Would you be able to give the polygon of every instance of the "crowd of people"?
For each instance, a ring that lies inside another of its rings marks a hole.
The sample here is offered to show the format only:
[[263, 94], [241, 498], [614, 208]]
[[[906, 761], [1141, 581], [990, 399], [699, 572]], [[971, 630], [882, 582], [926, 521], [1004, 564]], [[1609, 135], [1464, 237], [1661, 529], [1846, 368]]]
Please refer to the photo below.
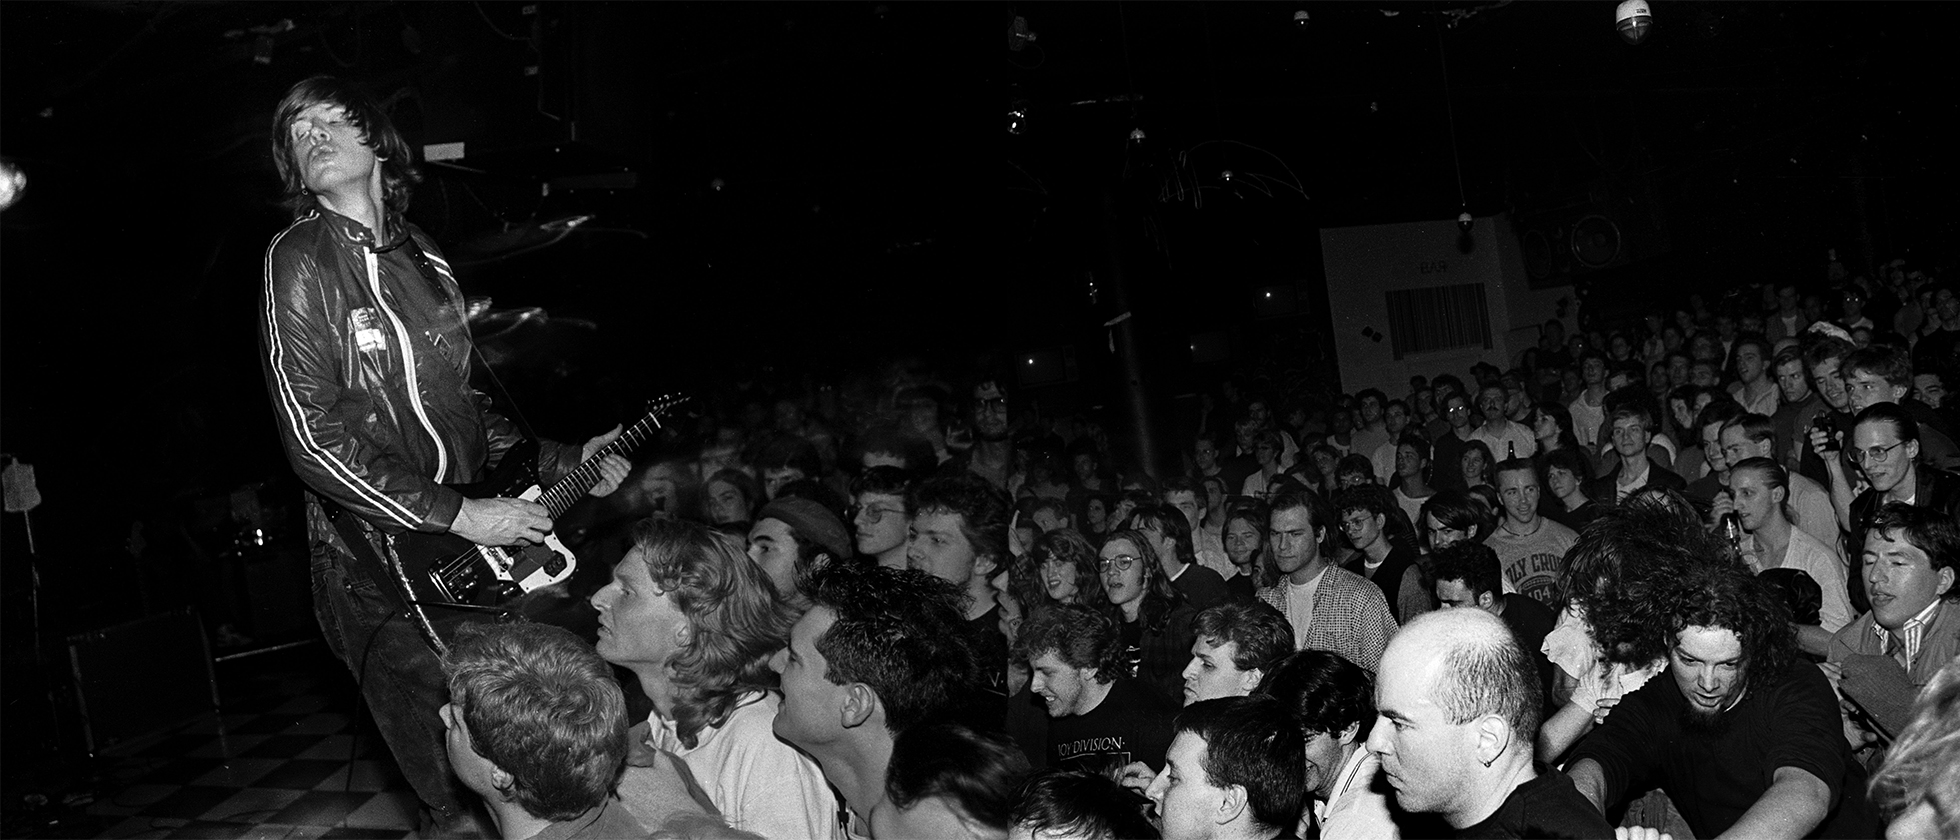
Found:
[[[442, 483], [470, 479], [471, 463], [510, 449], [506, 431], [461, 380], [415, 385], [414, 373], [467, 371], [469, 357], [437, 343], [406, 369], [424, 407], [376, 400], [363, 416], [335, 400], [353, 387], [396, 394], [403, 383], [385, 376], [347, 384], [336, 351], [388, 372], [415, 331], [370, 329], [321, 343], [317, 285], [333, 288], [329, 327], [362, 301], [333, 278], [454, 291], [438, 251], [396, 215], [385, 118], [333, 83], [308, 80], [280, 107], [274, 136], [300, 218], [268, 256], [267, 374], [292, 457], [318, 498], [311, 508], [323, 610], [397, 760], [444, 830], [459, 830], [478, 799], [504, 838], [695, 837], [839, 838], [1942, 837], [1960, 835], [1960, 478], [1942, 380], [1960, 345], [1960, 303], [1945, 285], [1896, 264], [1867, 279], [1831, 276], [1842, 311], [1824, 313], [1799, 287], [1772, 285], [1569, 341], [1556, 321], [1515, 365], [1417, 378], [1400, 398], [1372, 388], [1319, 405], [1225, 381], [1192, 421], [1180, 463], [1149, 474], [1111, 444], [1120, 434], [1080, 415], [1042, 418], [1000, 377], [953, 385], [913, 376], [847, 412], [819, 392], [729, 395], [629, 471], [601, 438], [539, 455], [548, 474], [587, 459], [603, 472], [592, 499], [554, 524], [526, 501], [460, 499]], [[399, 529], [457, 532], [479, 543], [533, 542], [554, 531], [604, 578], [589, 596], [590, 633], [530, 620], [433, 626], [421, 653], [408, 622], [391, 622], [385, 577], [357, 574]], [[400, 452], [372, 446], [406, 428], [430, 433]], [[447, 389], [484, 419], [474, 428], [446, 412]]]

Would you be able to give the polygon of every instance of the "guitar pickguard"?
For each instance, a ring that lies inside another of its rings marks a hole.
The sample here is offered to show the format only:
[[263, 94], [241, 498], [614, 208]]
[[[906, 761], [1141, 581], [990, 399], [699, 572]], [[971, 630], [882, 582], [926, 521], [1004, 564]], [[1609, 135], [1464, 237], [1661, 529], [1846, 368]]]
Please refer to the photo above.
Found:
[[[576, 557], [562, 542], [554, 532], [545, 536], [542, 546], [480, 547], [482, 555], [498, 579], [514, 584], [524, 593], [565, 580], [576, 570]], [[534, 502], [543, 493], [540, 487], [532, 485], [516, 498]]]

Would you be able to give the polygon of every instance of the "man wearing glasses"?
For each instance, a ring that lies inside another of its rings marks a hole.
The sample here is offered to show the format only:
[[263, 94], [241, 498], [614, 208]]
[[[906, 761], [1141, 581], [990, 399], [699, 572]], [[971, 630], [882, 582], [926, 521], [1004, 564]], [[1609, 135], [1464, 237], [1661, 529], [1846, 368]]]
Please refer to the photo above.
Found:
[[[1866, 571], [1863, 567], [1864, 548], [1875, 512], [1884, 504], [1894, 502], [1940, 510], [1951, 516], [1960, 514], [1960, 475], [1921, 463], [1920, 428], [1907, 411], [1896, 403], [1880, 402], [1864, 408], [1856, 415], [1846, 453], [1870, 486], [1849, 504], [1850, 533], [1846, 554], [1853, 566], [1847, 575], [1852, 606], [1859, 613], [1872, 609], [1866, 590]], [[1825, 458], [1835, 485], [1847, 482], [1838, 458]]]
[[905, 470], [890, 466], [875, 466], [866, 469], [851, 482], [852, 502], [850, 516], [854, 534], [854, 546], [859, 556], [880, 566], [896, 569], [907, 568], [906, 557], [910, 519], [906, 505], [906, 495], [910, 484]]
[[960, 467], [985, 479], [996, 488], [1007, 492], [1012, 496], [1026, 476], [1013, 474], [1015, 456], [1008, 393], [1004, 385], [997, 380], [989, 379], [977, 383], [972, 392], [972, 407], [971, 420], [974, 440], [972, 448], [958, 459]]
[[1472, 432], [1472, 416], [1467, 396], [1452, 391], [1443, 400], [1444, 419], [1449, 426], [1432, 441], [1432, 485], [1439, 490], [1467, 490], [1468, 486], [1461, 472], [1460, 460]]

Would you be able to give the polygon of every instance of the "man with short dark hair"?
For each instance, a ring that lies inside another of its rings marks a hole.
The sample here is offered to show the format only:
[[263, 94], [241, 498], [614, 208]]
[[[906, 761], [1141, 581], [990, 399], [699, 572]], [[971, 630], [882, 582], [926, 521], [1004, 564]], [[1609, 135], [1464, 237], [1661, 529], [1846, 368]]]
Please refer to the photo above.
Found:
[[1387, 427], [1386, 408], [1388, 401], [1386, 395], [1378, 389], [1368, 388], [1357, 393], [1355, 397], [1359, 422], [1350, 439], [1349, 452], [1371, 458], [1379, 447], [1392, 441], [1395, 436]]
[[[1864, 589], [1867, 577], [1862, 566], [1864, 542], [1879, 506], [1894, 502], [1932, 508], [1960, 518], [1960, 475], [1919, 462], [1919, 426], [1903, 408], [1893, 403], [1878, 403], [1864, 409], [1851, 421], [1851, 433], [1845, 436], [1842, 447], [1864, 478], [1865, 489], [1843, 507], [1846, 559], [1851, 564], [1847, 578], [1851, 605], [1854, 611], [1867, 611], [1872, 606]], [[1843, 466], [1832, 462], [1834, 505], [1846, 480]]]
[[1481, 609], [1502, 619], [1516, 636], [1520, 645], [1531, 655], [1538, 669], [1540, 690], [1548, 708], [1552, 710], [1553, 666], [1542, 649], [1545, 638], [1554, 628], [1556, 619], [1550, 608], [1536, 599], [1517, 593], [1502, 592], [1502, 573], [1498, 555], [1486, 544], [1464, 540], [1435, 553], [1431, 560], [1436, 598], [1442, 609], [1473, 608]]
[[924, 572], [838, 564], [815, 574], [808, 595], [813, 605], [792, 628], [788, 645], [770, 662], [781, 677], [782, 700], [772, 727], [776, 735], [815, 758], [859, 826], [885, 796], [886, 774], [897, 737], [912, 726], [955, 718], [970, 701], [980, 677], [963, 618], [961, 590]]
[[1461, 458], [1473, 431], [1471, 409], [1468, 398], [1462, 394], [1453, 392], [1440, 400], [1445, 428], [1432, 439], [1432, 485], [1439, 490], [1468, 490], [1468, 485], [1461, 469]]
[[1394, 619], [1400, 623], [1431, 608], [1429, 599], [1420, 582], [1419, 555], [1412, 534], [1392, 539], [1389, 529], [1389, 513], [1400, 506], [1386, 487], [1370, 484], [1345, 489], [1336, 494], [1333, 507], [1339, 518], [1341, 530], [1358, 553], [1342, 567], [1368, 579], [1380, 589]]
[[1164, 575], [1184, 597], [1185, 602], [1195, 610], [1203, 610], [1227, 600], [1229, 596], [1223, 577], [1216, 571], [1197, 564], [1185, 513], [1169, 505], [1147, 505], [1134, 510], [1127, 526], [1139, 532], [1150, 541]]
[[1390, 642], [1376, 684], [1377, 719], [1366, 745], [1377, 757], [1400, 806], [1409, 812], [1438, 814], [1462, 837], [1557, 837], [1600, 838], [1613, 836], [1613, 828], [1558, 770], [1538, 771], [1532, 761], [1542, 705], [1531, 661], [1503, 621], [1482, 610], [1451, 609], [1421, 615]]
[[911, 484], [908, 473], [899, 467], [882, 465], [865, 468], [851, 483], [852, 509], [851, 523], [854, 531], [854, 546], [858, 555], [878, 565], [895, 569], [905, 568], [910, 517], [907, 505], [907, 495]]
[[1013, 826], [1008, 840], [1042, 840], [1068, 838], [1083, 840], [1121, 840], [1155, 835], [1158, 831], [1145, 817], [1135, 803], [1134, 795], [1106, 776], [1096, 773], [1050, 769], [1035, 772], [1022, 789], [1012, 813]]
[[1820, 483], [1829, 477], [1823, 473], [1821, 460], [1813, 465], [1807, 463], [1808, 447], [1808, 431], [1816, 416], [1827, 409], [1822, 399], [1810, 384], [1800, 351], [1795, 347], [1788, 347], [1776, 355], [1771, 368], [1779, 389], [1780, 403], [1772, 418], [1778, 449], [1774, 456], [1791, 473], [1802, 474]]
[[1165, 481], [1160, 491], [1163, 503], [1175, 508], [1184, 514], [1198, 564], [1219, 574], [1222, 580], [1236, 573], [1236, 569], [1222, 548], [1222, 523], [1207, 522], [1206, 518], [1214, 509], [1214, 495], [1207, 489], [1205, 481], [1183, 476], [1174, 476]]
[[957, 472], [915, 483], [906, 501], [912, 515], [907, 545], [908, 567], [927, 572], [961, 588], [966, 596], [964, 610], [976, 654], [983, 669], [984, 686], [999, 704], [1005, 704], [1008, 643], [1003, 633], [991, 580], [1010, 560], [1006, 538], [1013, 508], [1007, 496], [978, 476]]
[[1620, 461], [1609, 472], [1592, 481], [1584, 491], [1588, 497], [1609, 504], [1616, 504], [1630, 494], [1650, 484], [1677, 490], [1685, 489], [1685, 483], [1679, 475], [1650, 460], [1647, 445], [1652, 441], [1653, 413], [1641, 400], [1633, 400], [1611, 414], [1608, 427], [1613, 449]]
[[1258, 694], [1274, 697], [1291, 709], [1299, 720], [1305, 744], [1305, 785], [1311, 809], [1303, 809], [1297, 836], [1309, 836], [1308, 825], [1317, 824], [1323, 837], [1356, 838], [1360, 840], [1394, 840], [1401, 832], [1380, 784], [1380, 761], [1365, 746], [1375, 722], [1374, 683], [1367, 672], [1339, 655], [1325, 651], [1309, 650], [1294, 652], [1275, 664], [1256, 690]]
[[1057, 604], [1036, 612], [1024, 622], [1014, 648], [1015, 657], [1028, 663], [1032, 674], [1030, 691], [1042, 701], [1050, 717], [1044, 753], [1047, 767], [1104, 772], [1138, 762], [1160, 769], [1170, 740], [1170, 721], [1175, 707], [1140, 678], [1129, 676], [1119, 629], [1113, 619], [1082, 604]]
[[1577, 534], [1569, 528], [1540, 514], [1541, 490], [1537, 471], [1532, 462], [1524, 459], [1512, 459], [1497, 464], [1498, 495], [1503, 515], [1485, 542], [1499, 558], [1505, 577], [1515, 591], [1547, 604], [1555, 601], [1554, 588], [1564, 569], [1564, 555], [1577, 541]]
[[1293, 630], [1296, 649], [1314, 648], [1337, 652], [1366, 669], [1379, 665], [1381, 654], [1397, 625], [1379, 588], [1360, 576], [1331, 564], [1333, 512], [1323, 499], [1309, 490], [1276, 496], [1269, 511], [1267, 548], [1283, 578], [1275, 585], [1257, 590], [1255, 596], [1285, 615]]
[[1945, 511], [1893, 502], [1876, 509], [1864, 545], [1864, 568], [1871, 609], [1838, 631], [1828, 646], [1826, 671], [1841, 680], [1840, 692], [1861, 705], [1865, 714], [1889, 736], [1897, 736], [1908, 721], [1909, 699], [1922, 691], [1940, 668], [1960, 654], [1960, 581], [1960, 525]]
[[1608, 391], [1606, 384], [1607, 359], [1596, 352], [1588, 352], [1583, 355], [1580, 361], [1580, 371], [1584, 389], [1567, 405], [1572, 418], [1575, 435], [1581, 448], [1590, 453], [1597, 453], [1601, 447], [1600, 439], [1606, 418], [1603, 402]]
[[1796, 655], [1786, 609], [1766, 585], [1744, 569], [1724, 564], [1705, 564], [1689, 570], [1652, 598], [1665, 613], [1654, 631], [1664, 634], [1669, 650], [1668, 679], [1657, 678], [1622, 698], [1602, 725], [1578, 743], [1566, 766], [1577, 787], [1602, 812], [1648, 781], [1657, 782], [1698, 837], [1872, 837], [1877, 833], [1865, 806], [1863, 768], [1853, 760], [1841, 730], [1836, 698], [1822, 672]]
[[1292, 632], [1284, 617], [1266, 603], [1222, 603], [1200, 612], [1193, 624], [1194, 637], [1191, 660], [1183, 672], [1183, 703], [1250, 694], [1273, 663], [1293, 651]]
[[568, 630], [544, 624], [504, 623], [465, 627], [442, 661], [450, 699], [440, 710], [451, 767], [464, 784], [485, 799], [500, 835], [508, 840], [538, 837], [603, 840], [647, 833], [623, 806], [615, 806], [613, 794], [626, 767], [628, 722], [625, 699], [607, 663]]
[[871, 811], [869, 837], [902, 840], [909, 838], [1003, 838], [1009, 829], [1018, 791], [1030, 771], [1024, 754], [1003, 735], [977, 732], [956, 724], [932, 724], [910, 728], [897, 738], [886, 775], [885, 798]]
[[1731, 361], [1737, 380], [1728, 387], [1727, 391], [1746, 412], [1767, 415], [1773, 414], [1780, 405], [1778, 386], [1768, 372], [1770, 348], [1767, 342], [1759, 336], [1747, 335], [1736, 340], [1731, 355]]
[[1270, 697], [1254, 696], [1203, 701], [1186, 708], [1175, 717], [1176, 736], [1169, 747], [1165, 771], [1156, 776], [1146, 793], [1159, 810], [1162, 836], [1168, 840], [1271, 840], [1289, 831], [1296, 819], [1304, 792], [1303, 745], [1300, 728], [1284, 704]]
[[1943, 417], [1911, 396], [1913, 373], [1909, 356], [1903, 351], [1881, 343], [1852, 351], [1844, 357], [1840, 371], [1844, 382], [1849, 411], [1854, 414], [1880, 402], [1896, 403], [1905, 409], [1920, 426], [1919, 438], [1924, 462], [1943, 469], [1960, 469], [1960, 446], [1956, 446]]

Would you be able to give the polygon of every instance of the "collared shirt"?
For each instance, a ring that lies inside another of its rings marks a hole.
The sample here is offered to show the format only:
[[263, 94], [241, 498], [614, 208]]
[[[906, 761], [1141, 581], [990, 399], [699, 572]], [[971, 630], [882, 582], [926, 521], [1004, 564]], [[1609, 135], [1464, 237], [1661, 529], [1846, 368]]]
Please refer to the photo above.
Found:
[[[1902, 664], [1909, 672], [1921, 648], [1924, 629], [1931, 624], [1942, 603], [1942, 599], [1935, 599], [1928, 607], [1905, 623], [1898, 635], [1906, 656]], [[1889, 649], [1893, 638], [1892, 634], [1874, 621], [1872, 628], [1874, 635], [1878, 637], [1882, 646]]]

